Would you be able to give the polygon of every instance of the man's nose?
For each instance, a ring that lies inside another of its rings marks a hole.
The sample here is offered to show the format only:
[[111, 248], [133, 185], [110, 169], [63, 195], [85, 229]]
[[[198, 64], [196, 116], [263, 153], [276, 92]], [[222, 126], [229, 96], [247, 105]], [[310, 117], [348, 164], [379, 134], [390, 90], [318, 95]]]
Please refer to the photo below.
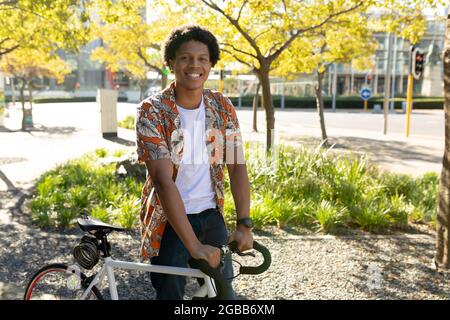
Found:
[[189, 66], [199, 66], [200, 64], [199, 60], [195, 58], [191, 58], [190, 60], [189, 58]]

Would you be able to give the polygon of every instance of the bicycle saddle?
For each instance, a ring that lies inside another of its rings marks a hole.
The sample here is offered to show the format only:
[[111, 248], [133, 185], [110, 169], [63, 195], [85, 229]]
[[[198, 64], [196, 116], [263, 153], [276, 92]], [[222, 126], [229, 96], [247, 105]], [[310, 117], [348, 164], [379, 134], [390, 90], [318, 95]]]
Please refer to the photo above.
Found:
[[126, 229], [105, 223], [101, 221], [88, 216], [85, 217], [77, 219], [78, 224], [81, 229], [85, 232], [94, 233], [100, 233], [107, 234], [113, 231], [125, 231]]

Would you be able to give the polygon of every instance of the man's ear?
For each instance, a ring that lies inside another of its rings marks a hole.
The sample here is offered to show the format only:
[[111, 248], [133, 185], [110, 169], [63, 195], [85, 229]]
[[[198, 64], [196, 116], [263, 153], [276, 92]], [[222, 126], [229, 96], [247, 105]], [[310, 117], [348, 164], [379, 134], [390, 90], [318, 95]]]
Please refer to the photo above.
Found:
[[173, 60], [170, 59], [169, 62], [169, 69], [173, 74]]

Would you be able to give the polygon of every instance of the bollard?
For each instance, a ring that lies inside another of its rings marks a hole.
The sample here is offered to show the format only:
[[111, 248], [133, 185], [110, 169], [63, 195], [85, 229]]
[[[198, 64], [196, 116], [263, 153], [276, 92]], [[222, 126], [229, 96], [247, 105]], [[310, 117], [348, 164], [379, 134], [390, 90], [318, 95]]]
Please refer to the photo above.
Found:
[[373, 113], [382, 113], [381, 109], [381, 105], [379, 104], [375, 104], [374, 106]]
[[97, 102], [100, 106], [101, 120], [101, 130], [103, 138], [117, 137], [117, 104], [118, 94], [116, 90], [104, 89], [98, 89], [97, 96]]

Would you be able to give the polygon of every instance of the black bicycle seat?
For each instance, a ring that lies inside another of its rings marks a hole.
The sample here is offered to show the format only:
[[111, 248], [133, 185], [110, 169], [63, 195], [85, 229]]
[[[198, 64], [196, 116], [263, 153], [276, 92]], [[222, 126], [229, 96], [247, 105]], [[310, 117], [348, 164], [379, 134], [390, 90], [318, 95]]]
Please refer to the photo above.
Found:
[[101, 221], [88, 216], [85, 217], [77, 219], [78, 224], [81, 229], [85, 232], [94, 233], [100, 233], [107, 234], [113, 231], [125, 231], [126, 229], [105, 223]]

